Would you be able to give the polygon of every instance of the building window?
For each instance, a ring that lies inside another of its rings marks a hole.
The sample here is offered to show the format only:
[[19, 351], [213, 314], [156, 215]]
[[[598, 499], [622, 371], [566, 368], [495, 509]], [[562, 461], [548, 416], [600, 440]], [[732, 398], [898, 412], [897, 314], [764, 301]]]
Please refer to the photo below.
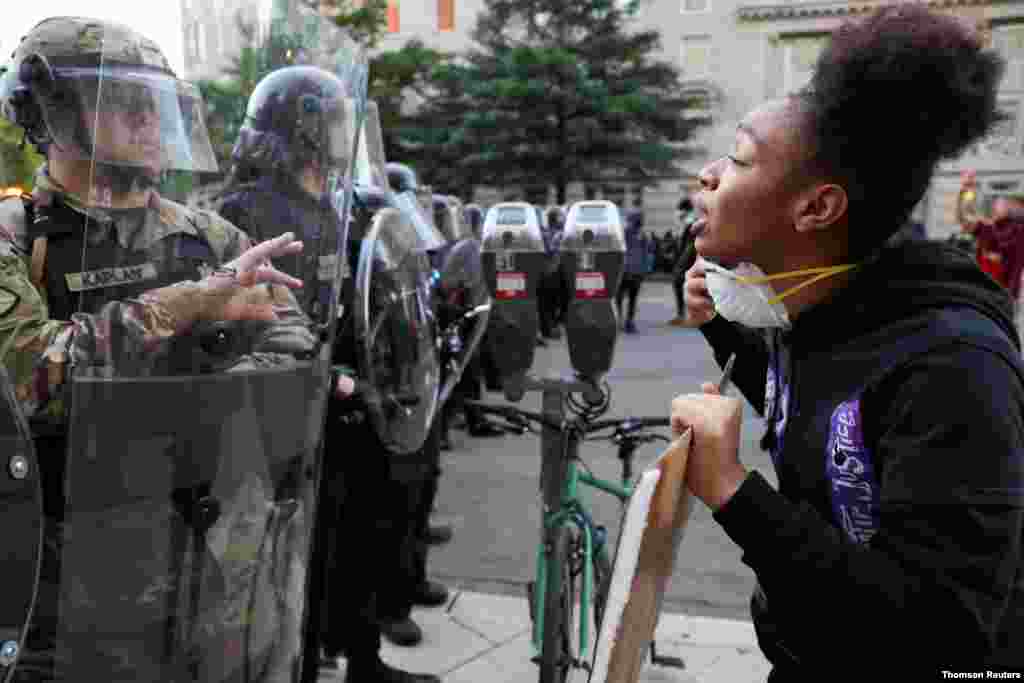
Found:
[[783, 41], [784, 89], [785, 94], [794, 93], [807, 85], [813, 73], [815, 63], [827, 40], [827, 36], [822, 35], [818, 36], [801, 36], [788, 38]]
[[683, 38], [681, 48], [681, 71], [684, 80], [706, 80], [710, 78], [711, 55], [711, 39], [707, 36], [689, 36]]
[[710, 0], [681, 0], [681, 13], [695, 13], [706, 12], [710, 10]]
[[455, 0], [437, 0], [438, 16], [438, 31], [451, 31], [455, 30]]
[[1001, 86], [1002, 90], [1013, 91], [1024, 90], [1024, 23], [1016, 23], [993, 27], [992, 38], [994, 47], [1006, 61], [1006, 69]]
[[400, 30], [400, 9], [399, 0], [388, 0], [387, 5], [387, 29], [389, 33], [398, 33]]

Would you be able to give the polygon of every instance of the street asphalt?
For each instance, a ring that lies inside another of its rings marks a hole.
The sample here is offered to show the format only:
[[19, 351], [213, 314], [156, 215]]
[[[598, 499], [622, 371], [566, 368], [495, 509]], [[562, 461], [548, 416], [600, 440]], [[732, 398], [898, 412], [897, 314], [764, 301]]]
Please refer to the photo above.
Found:
[[[428, 569], [432, 577], [454, 589], [522, 596], [534, 574], [540, 521], [539, 483], [540, 439], [532, 435], [472, 439], [463, 431], [452, 431], [453, 450], [445, 453], [435, 521], [452, 523], [456, 533], [452, 542], [431, 552]], [[619, 336], [613, 370], [608, 377], [613, 393], [608, 416], [667, 416], [672, 399], [679, 394], [698, 391], [702, 381], [717, 380], [720, 372], [702, 335], [696, 330], [665, 325], [676, 314], [670, 285], [663, 282], [646, 282], [642, 291], [636, 320], [639, 333]], [[694, 616], [749, 619], [748, 602], [754, 583], [753, 573], [740, 561], [741, 552], [711, 518], [707, 508], [697, 501], [683, 540], [666, 600], [666, 611]], [[775, 482], [769, 457], [757, 445], [764, 429], [759, 417], [745, 405], [741, 453], [742, 461]], [[538, 376], [571, 371], [565, 338], [537, 349], [532, 373]], [[621, 473], [613, 445], [601, 442], [586, 445], [580, 454], [597, 475], [617, 480]], [[593, 492], [589, 497], [596, 522], [607, 526], [611, 539], [617, 539], [622, 507], [605, 493]], [[656, 444], [642, 447], [635, 461], [636, 473], [656, 459], [662, 448]], [[518, 406], [540, 411], [540, 395], [528, 394]], [[488, 401], [505, 402], [501, 394], [489, 393]]]

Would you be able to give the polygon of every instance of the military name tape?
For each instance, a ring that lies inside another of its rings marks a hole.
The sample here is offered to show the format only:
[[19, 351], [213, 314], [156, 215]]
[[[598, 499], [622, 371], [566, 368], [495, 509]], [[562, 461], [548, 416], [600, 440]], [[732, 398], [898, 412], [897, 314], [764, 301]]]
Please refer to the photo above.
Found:
[[65, 277], [69, 290], [73, 292], [79, 292], [107, 287], [140, 282], [157, 278], [157, 271], [154, 264], [148, 262], [132, 266], [114, 267], [76, 273], [67, 273]]

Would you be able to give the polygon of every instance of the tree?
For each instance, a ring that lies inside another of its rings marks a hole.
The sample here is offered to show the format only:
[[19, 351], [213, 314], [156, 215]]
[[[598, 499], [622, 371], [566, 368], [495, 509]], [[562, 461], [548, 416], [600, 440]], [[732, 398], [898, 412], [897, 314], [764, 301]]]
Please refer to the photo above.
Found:
[[4, 118], [0, 116], [0, 192], [9, 187], [16, 186], [26, 191], [31, 189], [35, 171], [43, 163], [43, 159], [31, 143], [25, 142], [23, 130]]
[[337, 26], [346, 31], [351, 38], [366, 49], [371, 50], [377, 47], [386, 30], [388, 0], [309, 0], [308, 5], [316, 9], [322, 14], [330, 17]]
[[[431, 74], [434, 68], [450, 57], [446, 54], [427, 47], [420, 39], [410, 39], [400, 49], [375, 52], [369, 63], [368, 97], [378, 104], [387, 159], [401, 158], [401, 149], [398, 144], [398, 129], [404, 118], [403, 109], [412, 106], [429, 95]], [[388, 0], [366, 0], [357, 3], [352, 0], [310, 0], [329, 16], [358, 43], [368, 50], [376, 49], [387, 29], [387, 14]]]
[[407, 118], [403, 111], [432, 96], [433, 92], [432, 77], [435, 69], [450, 59], [449, 55], [425, 46], [419, 39], [411, 39], [398, 50], [384, 51], [377, 54], [370, 60], [369, 97], [377, 103], [380, 115], [387, 159], [406, 160], [406, 151], [401, 144], [400, 133]]
[[476, 46], [456, 63], [442, 64], [433, 72], [436, 95], [427, 101], [402, 133], [402, 146], [421, 161], [421, 175], [438, 186], [457, 188], [467, 184], [555, 186], [559, 204], [565, 202], [568, 183], [579, 180], [625, 180], [642, 186], [677, 171], [674, 163], [682, 154], [677, 144], [691, 135], [694, 125], [682, 113], [696, 102], [683, 93], [678, 71], [670, 63], [654, 58], [660, 39], [656, 31], [628, 32], [626, 22], [637, 3], [602, 0], [489, 0], [472, 34]]

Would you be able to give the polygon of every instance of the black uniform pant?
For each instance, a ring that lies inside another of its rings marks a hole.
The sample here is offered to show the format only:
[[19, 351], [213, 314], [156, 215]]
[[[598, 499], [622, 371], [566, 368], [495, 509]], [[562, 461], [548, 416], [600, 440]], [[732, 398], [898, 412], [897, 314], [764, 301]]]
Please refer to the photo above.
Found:
[[643, 283], [643, 276], [629, 274], [625, 274], [622, 279], [621, 285], [617, 293], [616, 300], [616, 305], [620, 318], [622, 318], [623, 299], [628, 297], [627, 306], [627, 314], [625, 320], [630, 323], [634, 321], [636, 312], [637, 302], [640, 290]]
[[334, 407], [329, 413], [325, 439], [324, 468], [326, 498], [320, 505], [319, 540], [323, 548], [321, 589], [324, 593], [326, 609], [318, 617], [321, 633], [320, 641], [329, 652], [344, 652], [351, 663], [378, 658], [381, 641], [380, 619], [389, 620], [407, 615], [411, 605], [411, 589], [406, 580], [413, 567], [413, 531], [410, 520], [420, 506], [423, 493], [422, 476], [409, 478], [407, 470], [395, 465], [396, 459], [387, 453], [368, 420], [355, 424], [345, 421], [345, 409]]
[[410, 500], [412, 507], [409, 519], [408, 542], [404, 555], [407, 560], [399, 565], [405, 570], [403, 579], [406, 590], [398, 593], [390, 606], [392, 612], [402, 616], [408, 616], [414, 603], [413, 595], [419, 587], [427, 581], [427, 564], [430, 545], [428, 540], [430, 519], [439, 489], [439, 481], [442, 471], [440, 464], [441, 453], [440, 444], [441, 427], [440, 420], [435, 420], [434, 425], [422, 449], [422, 463], [410, 473], [419, 476], [418, 481], [412, 483], [408, 490], [416, 495]]

